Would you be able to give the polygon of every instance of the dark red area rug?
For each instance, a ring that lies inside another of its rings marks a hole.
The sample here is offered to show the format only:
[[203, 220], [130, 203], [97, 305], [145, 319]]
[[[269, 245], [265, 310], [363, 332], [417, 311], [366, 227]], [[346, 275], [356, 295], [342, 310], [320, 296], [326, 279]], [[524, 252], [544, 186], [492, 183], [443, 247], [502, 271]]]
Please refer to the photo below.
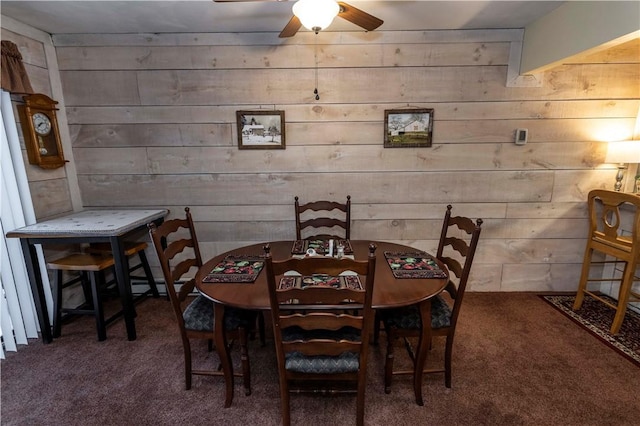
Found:
[[569, 318], [587, 330], [600, 340], [640, 367], [640, 315], [628, 308], [620, 332], [616, 335], [612, 335], [609, 330], [615, 315], [615, 310], [588, 296], [585, 297], [582, 307], [575, 313], [572, 308], [575, 299], [575, 295], [541, 295], [540, 297]]

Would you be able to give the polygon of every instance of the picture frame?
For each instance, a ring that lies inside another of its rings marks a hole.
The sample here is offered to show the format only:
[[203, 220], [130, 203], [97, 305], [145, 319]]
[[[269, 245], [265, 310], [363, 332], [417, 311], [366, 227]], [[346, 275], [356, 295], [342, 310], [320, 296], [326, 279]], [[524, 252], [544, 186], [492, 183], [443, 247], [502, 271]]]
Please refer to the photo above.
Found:
[[257, 111], [236, 111], [238, 143], [238, 149], [285, 149], [285, 115], [284, 111], [269, 110], [259, 110]]
[[418, 109], [401, 109], [385, 110], [384, 137], [384, 148], [432, 147], [432, 136], [434, 113], [434, 109], [424, 108]]

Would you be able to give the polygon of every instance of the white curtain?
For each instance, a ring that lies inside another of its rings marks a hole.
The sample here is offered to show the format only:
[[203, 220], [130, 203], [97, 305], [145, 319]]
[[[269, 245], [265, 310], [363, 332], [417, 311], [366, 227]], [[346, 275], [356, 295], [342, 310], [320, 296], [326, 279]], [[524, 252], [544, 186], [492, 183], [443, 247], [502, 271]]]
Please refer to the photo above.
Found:
[[[0, 348], [0, 357], [4, 359], [5, 351], [16, 351], [19, 344], [28, 344], [28, 338], [38, 338], [39, 326], [19, 238], [5, 238], [6, 233], [16, 228], [35, 223], [36, 221], [21, 150], [10, 95], [3, 90], [1, 94], [1, 111], [2, 119], [0, 149], [0, 229], [2, 236], [2, 243], [0, 247], [0, 282], [1, 286], [0, 303], [0, 334], [3, 344]], [[39, 245], [37, 248], [45, 292], [46, 303], [48, 307], [50, 322], [52, 318], [52, 297], [42, 249]]]

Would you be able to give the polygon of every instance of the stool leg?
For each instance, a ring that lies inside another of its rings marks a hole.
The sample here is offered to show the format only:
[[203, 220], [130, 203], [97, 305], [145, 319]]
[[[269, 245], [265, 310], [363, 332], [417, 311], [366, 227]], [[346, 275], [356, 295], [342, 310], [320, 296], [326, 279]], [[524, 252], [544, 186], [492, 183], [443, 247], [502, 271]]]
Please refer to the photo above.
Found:
[[63, 270], [57, 270], [54, 276], [53, 287], [54, 304], [53, 309], [54, 309], [53, 328], [53, 337], [56, 338], [61, 336], [61, 328], [62, 296]]
[[89, 275], [86, 271], [81, 271], [81, 284], [86, 303], [86, 305], [94, 307], [93, 306], [93, 299], [91, 285]]
[[138, 254], [146, 277], [150, 287], [151, 292], [154, 298], [159, 297], [159, 294], [156, 283], [154, 278], [144, 250], [140, 250]]
[[[104, 313], [102, 304], [102, 300], [100, 296], [100, 289], [98, 283], [97, 272], [91, 272], [90, 274], [92, 295], [93, 297], [93, 305], [96, 321], [97, 330], [98, 336], [98, 340], [102, 341], [106, 340], [106, 326], [104, 318]], [[103, 277], [102, 273], [100, 277]]]

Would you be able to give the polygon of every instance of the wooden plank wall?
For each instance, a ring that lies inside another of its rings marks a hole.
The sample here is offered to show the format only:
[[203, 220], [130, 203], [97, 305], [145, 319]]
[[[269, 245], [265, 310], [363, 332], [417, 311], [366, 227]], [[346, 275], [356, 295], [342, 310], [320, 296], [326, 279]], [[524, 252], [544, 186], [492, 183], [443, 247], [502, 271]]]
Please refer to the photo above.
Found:
[[[73, 211], [69, 185], [65, 167], [52, 170], [46, 170], [29, 164], [21, 127], [18, 123], [18, 130], [28, 179], [34, 206], [36, 217], [39, 220]], [[24, 64], [32, 86], [35, 92], [44, 94], [53, 98], [45, 53], [45, 49], [42, 42], [2, 28], [1, 35], [2, 40], [8, 40], [14, 42], [20, 50]], [[19, 118], [16, 105], [23, 103], [21, 95], [13, 94], [12, 98], [15, 118], [19, 124]]]
[[[347, 194], [352, 195], [353, 238], [396, 241], [434, 252], [446, 204], [454, 204], [454, 213], [485, 220], [472, 275], [472, 291], [575, 291], [586, 237], [585, 195], [593, 188], [611, 188], [616, 171], [612, 165], [603, 165], [606, 148], [599, 135], [614, 127], [632, 132], [640, 105], [640, 70], [636, 44], [547, 71], [541, 87], [505, 87], [511, 41], [520, 41], [523, 33], [513, 30], [439, 31], [299, 34], [284, 41], [272, 33], [220, 34], [58, 35], [54, 37], [84, 207], [166, 207], [179, 216], [185, 206], [191, 206], [205, 258], [244, 244], [294, 238], [293, 198], [344, 200]], [[238, 151], [235, 112], [244, 109], [284, 110], [286, 119], [286, 150]], [[383, 149], [383, 122], [385, 109], [435, 108], [432, 148]], [[523, 147], [513, 143], [516, 128], [529, 128], [529, 142]], [[320, 100], [314, 100], [316, 50]]]

